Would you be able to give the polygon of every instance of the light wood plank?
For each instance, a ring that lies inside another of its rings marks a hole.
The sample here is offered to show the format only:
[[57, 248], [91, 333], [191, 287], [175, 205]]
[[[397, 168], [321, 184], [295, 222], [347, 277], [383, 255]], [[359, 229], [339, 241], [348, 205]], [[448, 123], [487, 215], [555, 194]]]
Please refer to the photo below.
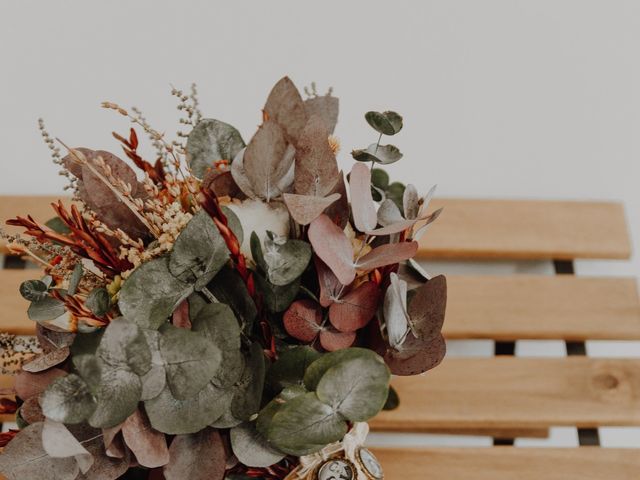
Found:
[[567, 448], [530, 448], [496, 447], [494, 448], [479, 448], [405, 449], [401, 450], [383, 449], [374, 449], [375, 454], [382, 463], [386, 480], [422, 480], [427, 479], [450, 480], [599, 480], [637, 480], [640, 476], [640, 451], [631, 449], [603, 449], [595, 447]]
[[444, 332], [446, 337], [452, 339], [485, 339], [506, 340], [529, 339], [559, 339], [571, 341], [599, 340], [640, 340], [640, 302], [636, 280], [631, 278], [583, 278], [572, 276], [539, 276], [517, 275], [513, 276], [448, 276], [448, 303]]
[[626, 259], [630, 257], [631, 250], [623, 206], [619, 203], [607, 202], [535, 201], [514, 200], [438, 199], [433, 201], [433, 208], [445, 207], [443, 213], [422, 239], [419, 254], [423, 258], [538, 259], [566, 259], [581, 258]]
[[30, 303], [21, 297], [19, 291], [19, 286], [25, 280], [41, 278], [42, 274], [41, 270], [37, 269], [0, 269], [0, 304], [2, 307], [2, 312], [0, 315], [0, 331], [20, 335], [31, 335], [35, 334], [35, 322], [28, 319], [27, 312]]
[[[13, 387], [14, 383], [14, 378], [9, 375], [0, 375], [0, 388], [3, 389]], [[10, 422], [15, 422], [15, 414], [0, 414], [0, 424]], [[8, 397], [13, 399], [14, 397], [12, 395], [6, 396], [3, 395], [3, 397]]]
[[371, 423], [373, 430], [417, 432], [436, 428], [491, 429], [535, 428], [555, 426], [575, 426], [588, 428], [602, 426], [640, 426], [640, 360], [614, 359], [592, 359], [584, 357], [554, 358], [531, 358], [496, 357], [492, 358], [448, 358], [437, 368], [420, 377], [396, 377], [391, 382], [397, 390], [401, 401], [399, 409], [381, 412]]
[[[62, 197], [67, 205], [69, 201], [68, 197], [52, 196], [0, 196], [0, 226], [8, 233], [13, 235], [22, 233], [23, 229], [5, 225], [6, 220], [19, 216], [25, 217], [29, 214], [36, 220], [44, 223], [55, 216], [55, 212], [50, 204]], [[5, 241], [0, 238], [0, 253], [7, 253]]]

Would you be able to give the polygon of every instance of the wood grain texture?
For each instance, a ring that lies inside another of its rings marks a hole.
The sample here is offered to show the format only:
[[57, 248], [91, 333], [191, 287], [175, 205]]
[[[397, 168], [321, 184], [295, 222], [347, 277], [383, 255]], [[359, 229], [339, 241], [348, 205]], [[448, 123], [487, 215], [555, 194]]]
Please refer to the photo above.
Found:
[[[57, 196], [0, 196], [0, 225], [8, 233], [13, 235], [22, 233], [23, 229], [5, 225], [6, 220], [18, 216], [25, 217], [30, 214], [34, 219], [43, 223], [51, 219], [56, 215], [50, 203], [56, 202], [61, 197]], [[7, 253], [6, 248], [6, 242], [0, 238], [0, 253]], [[62, 197], [66, 205], [70, 203], [67, 197]]]
[[533, 339], [558, 339], [572, 341], [599, 340], [640, 340], [640, 303], [636, 280], [631, 278], [582, 278], [568, 275], [560, 276], [542, 276], [516, 275], [512, 276], [448, 276], [448, 302], [444, 333], [448, 339], [489, 339], [502, 340]]
[[[14, 377], [7, 375], [0, 375], [0, 389], [12, 388], [14, 384]], [[15, 422], [15, 414], [0, 414], [0, 424], [10, 422]], [[14, 399], [14, 395], [0, 395], [2, 397]]]
[[37, 269], [0, 269], [0, 305], [2, 305], [2, 313], [0, 316], [0, 332], [6, 332], [18, 335], [31, 335], [35, 334], [35, 323], [28, 318], [27, 311], [29, 304], [19, 293], [19, 287], [22, 282], [26, 280], [41, 278], [42, 274], [41, 270]]
[[611, 202], [534, 201], [516, 200], [443, 199], [433, 200], [433, 208], [445, 207], [443, 213], [422, 238], [418, 255], [423, 258], [538, 259], [571, 259], [578, 258], [629, 259], [631, 250], [623, 205]]
[[391, 449], [374, 449], [375, 454], [383, 465], [386, 480], [422, 480], [426, 479], [449, 480], [587, 480], [637, 480], [640, 476], [640, 451], [632, 449], [604, 449], [593, 447], [569, 448], [529, 448], [496, 447], [492, 448], [470, 448], [412, 449], [395, 450]]
[[640, 360], [616, 359], [594, 359], [583, 357], [555, 358], [531, 358], [496, 357], [492, 358], [446, 358], [440, 366], [420, 377], [397, 377], [392, 380], [401, 400], [399, 409], [381, 412], [371, 423], [373, 430], [388, 431], [417, 432], [440, 428], [524, 429], [557, 426], [575, 426], [588, 428], [602, 426], [640, 426]]

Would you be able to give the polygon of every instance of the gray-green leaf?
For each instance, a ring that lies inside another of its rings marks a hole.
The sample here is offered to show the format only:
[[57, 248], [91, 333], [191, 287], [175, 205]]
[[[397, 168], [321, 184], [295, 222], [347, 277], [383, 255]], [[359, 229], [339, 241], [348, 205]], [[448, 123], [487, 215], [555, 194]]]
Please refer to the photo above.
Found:
[[111, 306], [110, 304], [111, 302], [110, 296], [107, 290], [103, 287], [99, 287], [92, 290], [87, 297], [85, 301], [85, 305], [92, 313], [98, 317], [103, 317], [109, 310]]
[[203, 119], [195, 126], [189, 135], [186, 146], [187, 154], [187, 160], [193, 174], [199, 178], [204, 178], [207, 169], [213, 166], [214, 162], [221, 160], [227, 160], [231, 162], [240, 150], [246, 146], [239, 132], [232, 126], [219, 120], [211, 119]]
[[55, 298], [47, 296], [31, 303], [27, 312], [30, 319], [39, 322], [53, 320], [64, 314], [66, 310], [63, 302]]
[[391, 136], [396, 134], [403, 128], [403, 120], [401, 116], [395, 112], [391, 111], [380, 112], [374, 111], [370, 111], [365, 114], [365, 119], [374, 130], [385, 135]]
[[301, 240], [290, 239], [288, 240], [277, 238], [269, 235], [265, 238], [264, 245], [263, 256], [267, 271], [268, 280], [275, 286], [285, 286], [290, 284], [303, 274], [311, 258], [312, 250], [310, 244]]
[[242, 464], [250, 467], [263, 468], [268, 467], [280, 461], [285, 455], [271, 447], [267, 442], [257, 431], [254, 423], [245, 423], [230, 430], [230, 439], [233, 452], [238, 459]]
[[363, 162], [373, 162], [385, 165], [394, 163], [401, 159], [403, 155], [395, 145], [380, 145], [373, 143], [365, 149], [352, 150], [352, 156], [355, 160]]
[[19, 290], [23, 298], [29, 301], [36, 302], [43, 299], [47, 296], [48, 289], [47, 285], [43, 282], [39, 280], [29, 280], [22, 283]]
[[93, 413], [96, 407], [95, 401], [85, 381], [75, 374], [69, 374], [69, 375], [56, 379], [47, 389], [42, 395], [40, 401], [44, 415], [51, 420], [68, 424], [76, 424], [84, 421]]

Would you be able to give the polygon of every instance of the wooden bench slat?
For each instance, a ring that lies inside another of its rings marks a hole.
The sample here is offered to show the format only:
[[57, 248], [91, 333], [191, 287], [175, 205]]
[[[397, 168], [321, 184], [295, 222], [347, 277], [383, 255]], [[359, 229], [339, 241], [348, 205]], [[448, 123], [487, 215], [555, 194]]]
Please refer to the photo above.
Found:
[[640, 340], [640, 302], [636, 280], [631, 278], [589, 278], [570, 276], [541, 276], [518, 275], [514, 276], [448, 276], [448, 299], [447, 316], [444, 326], [445, 336], [450, 339], [489, 339], [500, 340], [535, 339], [558, 339], [571, 341], [602, 340]]
[[436, 428], [490, 429], [535, 428], [555, 426], [574, 426], [588, 428], [603, 426], [640, 426], [640, 360], [622, 359], [594, 359], [583, 357], [555, 358], [532, 358], [494, 357], [490, 358], [448, 358], [437, 368], [420, 377], [397, 377], [392, 380], [401, 400], [399, 409], [381, 412], [370, 424], [374, 430], [385, 431], [418, 432]]
[[543, 480], [635, 480], [639, 478], [640, 466], [640, 451], [632, 449], [603, 449], [595, 447], [567, 448], [530, 448], [496, 447], [492, 448], [391, 449], [373, 449], [383, 466], [386, 480], [420, 480], [427, 479], [450, 480]]
[[610, 202], [499, 200], [460, 199], [435, 199], [432, 208], [444, 207], [444, 212], [421, 241], [419, 255], [424, 258], [537, 259], [573, 259], [578, 258], [629, 259], [631, 250], [623, 206], [619, 203]]

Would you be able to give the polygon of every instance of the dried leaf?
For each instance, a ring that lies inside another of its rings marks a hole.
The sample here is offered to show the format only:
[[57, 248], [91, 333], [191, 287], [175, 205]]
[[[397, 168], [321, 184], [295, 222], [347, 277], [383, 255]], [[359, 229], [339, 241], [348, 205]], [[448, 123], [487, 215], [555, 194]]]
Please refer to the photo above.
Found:
[[315, 252], [318, 256], [331, 270], [343, 285], [349, 285], [355, 278], [356, 272], [353, 263], [353, 252], [351, 243], [342, 230], [329, 219], [326, 215], [322, 214], [311, 223], [309, 228], [308, 235]]
[[52, 350], [46, 353], [41, 354], [37, 356], [32, 360], [22, 365], [22, 369], [28, 372], [35, 373], [43, 371], [60, 364], [68, 358], [70, 352], [69, 347], [64, 347], [56, 350]]
[[122, 432], [124, 440], [135, 456], [140, 465], [150, 468], [160, 467], [166, 465], [169, 461], [169, 451], [164, 434], [152, 429], [151, 425], [145, 413], [138, 408], [122, 425]]
[[417, 338], [409, 334], [399, 350], [393, 349], [388, 349], [384, 356], [385, 361], [394, 375], [407, 376], [418, 375], [436, 367], [440, 363], [444, 357], [446, 352], [446, 344], [442, 335], [440, 334], [427, 340]]
[[295, 163], [295, 178], [294, 187], [296, 194], [321, 197], [328, 195], [333, 188], [338, 178], [338, 168], [335, 156], [328, 142], [328, 132], [324, 122], [320, 117], [313, 116], [309, 119], [300, 137], [296, 148]]
[[328, 208], [328, 207], [341, 198], [340, 193], [335, 193], [325, 197], [320, 197], [285, 193], [283, 196], [284, 201], [293, 219], [300, 225], [308, 225]]
[[322, 311], [319, 305], [311, 299], [298, 300], [291, 304], [283, 316], [284, 327], [288, 334], [297, 339], [304, 342], [312, 342], [321, 330], [320, 326], [322, 322]]
[[411, 322], [412, 329], [416, 335], [421, 338], [428, 339], [433, 337], [440, 333], [442, 329], [445, 317], [447, 297], [447, 285], [445, 276], [440, 275], [433, 278], [416, 290], [414, 295], [408, 308], [408, 312]]
[[329, 133], [333, 133], [338, 120], [339, 108], [339, 99], [328, 94], [324, 96], [315, 96], [304, 101], [307, 112], [310, 117], [315, 115], [321, 117]]
[[307, 122], [307, 111], [304, 103], [297, 89], [293, 83], [287, 76], [278, 81], [271, 91], [266, 102], [263, 110], [267, 118], [276, 122], [284, 131], [289, 142], [296, 144], [301, 133]]
[[403, 207], [404, 217], [407, 219], [413, 219], [417, 218], [419, 213], [420, 207], [420, 199], [417, 190], [414, 185], [408, 184], [405, 189], [403, 196]]
[[383, 266], [395, 264], [413, 257], [416, 253], [418, 248], [418, 243], [414, 241], [412, 242], [402, 242], [395, 244], [387, 244], [377, 247], [367, 254], [362, 257], [357, 263], [356, 268], [360, 270], [369, 271]]
[[53, 368], [43, 372], [33, 373], [22, 371], [15, 376], [15, 388], [17, 396], [24, 400], [39, 395], [46, 390], [49, 385], [55, 380], [66, 375], [67, 373], [61, 369]]
[[75, 458], [82, 472], [86, 473], [93, 464], [93, 457], [67, 429], [64, 424], [47, 419], [45, 420], [42, 432], [42, 442], [45, 452], [50, 456], [54, 458]]
[[371, 193], [371, 170], [365, 165], [357, 162], [352, 168], [349, 182], [354, 223], [357, 229], [362, 232], [366, 232], [375, 229], [377, 222], [377, 215]]
[[39, 397], [33, 396], [24, 401], [24, 402], [20, 407], [19, 414], [22, 419], [29, 424], [33, 424], [39, 422], [43, 422], [45, 419], [40, 403]]
[[343, 230], [349, 222], [350, 213], [351, 213], [346, 190], [346, 185], [342, 171], [340, 170], [336, 184], [331, 192], [331, 195], [335, 194], [339, 194], [340, 198], [329, 206], [324, 213]]
[[267, 120], [261, 126], [249, 143], [244, 153], [243, 161], [245, 172], [256, 194], [268, 202], [282, 193], [279, 183], [287, 173], [293, 163], [294, 158], [287, 150], [287, 144], [282, 130], [276, 122]]
[[249, 179], [244, 164], [244, 156], [246, 149], [246, 147], [238, 152], [231, 165], [230, 172], [234, 181], [240, 190], [249, 198], [254, 199], [258, 196], [254, 190], [252, 183]]
[[330, 307], [329, 312], [329, 318], [333, 326], [339, 331], [345, 333], [350, 333], [366, 326], [375, 314], [378, 306], [379, 289], [376, 283], [369, 281], [363, 283], [333, 303]]
[[222, 480], [225, 474], [226, 466], [226, 453], [222, 439], [218, 431], [211, 428], [206, 428], [200, 432], [188, 435], [177, 435], [172, 442], [169, 450], [170, 462], [164, 467], [163, 472], [166, 480]]

